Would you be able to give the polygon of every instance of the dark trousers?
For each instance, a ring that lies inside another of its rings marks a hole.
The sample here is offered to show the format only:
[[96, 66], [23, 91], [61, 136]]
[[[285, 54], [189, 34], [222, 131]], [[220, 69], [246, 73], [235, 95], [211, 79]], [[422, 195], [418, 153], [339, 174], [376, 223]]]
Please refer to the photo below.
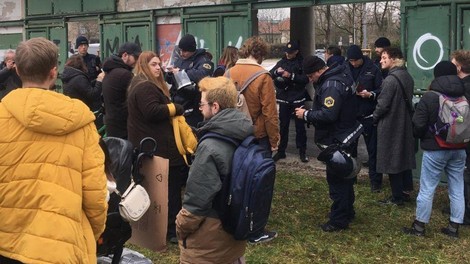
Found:
[[393, 199], [396, 201], [403, 201], [403, 192], [406, 191], [412, 191], [413, 189], [412, 172], [411, 170], [406, 170], [399, 173], [393, 174], [389, 174], [389, 178], [392, 192]]
[[[373, 121], [372, 117], [368, 118], [363, 118], [358, 121], [363, 125], [364, 129], [362, 134], [365, 142], [368, 154], [369, 177], [371, 185], [379, 187], [382, 186], [382, 181], [383, 177], [382, 173], [378, 173], [376, 170], [377, 156], [377, 127], [373, 125]], [[356, 141], [354, 146], [352, 150], [352, 156], [357, 158], [357, 149], [358, 141]]]
[[[278, 150], [280, 152], [285, 152], [288, 144], [289, 135], [289, 131], [290, 121], [296, 108], [303, 106], [303, 103], [292, 104], [288, 104], [280, 103], [279, 106], [280, 135], [280, 142]], [[305, 121], [302, 119], [294, 118], [296, 133], [296, 148], [305, 150], [306, 148], [307, 137], [306, 134]]]
[[170, 166], [169, 169], [168, 192], [168, 219], [167, 238], [176, 237], [176, 222], [175, 224], [176, 217], [182, 207], [182, 198], [181, 194], [182, 188], [186, 183], [188, 175], [189, 168], [185, 165], [179, 166]]
[[0, 256], [0, 264], [21, 264], [23, 263], [16, 260], [11, 259], [6, 257]]
[[336, 175], [332, 174], [327, 167], [327, 180], [329, 187], [329, 194], [330, 198], [333, 202], [330, 209], [329, 218], [329, 223], [337, 227], [346, 228], [355, 216], [354, 204], [355, 200], [354, 186], [355, 179], [342, 179], [338, 177], [343, 177], [345, 176]]

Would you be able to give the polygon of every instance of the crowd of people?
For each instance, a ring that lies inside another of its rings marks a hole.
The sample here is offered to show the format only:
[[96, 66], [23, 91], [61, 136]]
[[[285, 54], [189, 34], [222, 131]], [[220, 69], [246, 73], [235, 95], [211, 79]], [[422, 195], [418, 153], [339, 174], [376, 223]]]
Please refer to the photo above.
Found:
[[[157, 155], [169, 160], [167, 241], [180, 244], [180, 263], [245, 263], [244, 255], [247, 241], [251, 243], [267, 242], [277, 237], [277, 232], [265, 230], [244, 241], [235, 240], [233, 236], [225, 231], [213, 205], [217, 201], [223, 178], [230, 174], [235, 148], [231, 144], [210, 139], [201, 142], [194, 155], [192, 165], [188, 166], [178, 150], [171, 119], [182, 115], [200, 139], [207, 133], [216, 133], [241, 140], [252, 134], [256, 137], [259, 145], [275, 161], [286, 158], [290, 121], [294, 118], [298, 154], [301, 162], [309, 162], [306, 123], [315, 126], [314, 144], [322, 151], [317, 158], [326, 164], [326, 178], [332, 203], [327, 219], [320, 227], [324, 232], [335, 232], [347, 229], [356, 216], [354, 186], [359, 165], [356, 159], [359, 136], [363, 136], [367, 148], [370, 188], [375, 194], [383, 191], [383, 174], [388, 174], [392, 195], [378, 202], [385, 205], [399, 206], [412, 201], [413, 182], [411, 173], [415, 166], [415, 138], [419, 139], [423, 154], [419, 191], [416, 201], [416, 217], [411, 226], [403, 228], [403, 233], [420, 236], [425, 235], [425, 226], [430, 220], [433, 196], [443, 170], [449, 178], [450, 217], [448, 225], [441, 230], [446, 236], [457, 237], [460, 224], [470, 224], [470, 174], [465, 168], [469, 148], [465, 146], [442, 148], [430, 129], [438, 118], [440, 93], [451, 97], [470, 96], [470, 51], [457, 50], [452, 55], [451, 60], [438, 63], [434, 70], [434, 79], [416, 107], [412, 104], [414, 81], [406, 68], [402, 50], [392, 46], [388, 38], [378, 38], [375, 43], [377, 60], [373, 61], [355, 44], [346, 49], [346, 59], [338, 47], [327, 47], [324, 59], [314, 56], [303, 56], [298, 42], [292, 40], [284, 47], [284, 55], [269, 72], [260, 65], [269, 52], [269, 46], [262, 38], [255, 36], [247, 39], [240, 48], [227, 46], [215, 67], [210, 52], [197, 47], [195, 37], [187, 33], [180, 40], [177, 47], [179, 56], [173, 65], [163, 65], [159, 55], [152, 51], [142, 51], [139, 45], [128, 42], [121, 44], [117, 53], [101, 62], [98, 56], [88, 54], [88, 40], [80, 35], [76, 41], [77, 54], [68, 58], [61, 76], [64, 94], [53, 92], [58, 73], [58, 50], [55, 44], [43, 38], [36, 38], [20, 43], [16, 51], [10, 50], [6, 53], [4, 69], [0, 71], [1, 94], [0, 123], [7, 128], [0, 136], [0, 189], [1, 203], [0, 263], [68, 262], [73, 263], [96, 263], [96, 241], [104, 230], [111, 177], [105, 175], [103, 151], [100, 146], [97, 129], [105, 123], [107, 136], [129, 140], [136, 147], [144, 137], [153, 137], [157, 143]], [[246, 83], [247, 87], [242, 93], [249, 113], [239, 112], [240, 88]], [[97, 123], [93, 114], [104, 107], [104, 120]], [[311, 82], [315, 88], [315, 96], [311, 99], [305, 88]], [[310, 100], [314, 102], [311, 109], [306, 109], [305, 102]], [[190, 79], [189, 83], [180, 83], [179, 78]], [[44, 253], [44, 248], [53, 250]]]

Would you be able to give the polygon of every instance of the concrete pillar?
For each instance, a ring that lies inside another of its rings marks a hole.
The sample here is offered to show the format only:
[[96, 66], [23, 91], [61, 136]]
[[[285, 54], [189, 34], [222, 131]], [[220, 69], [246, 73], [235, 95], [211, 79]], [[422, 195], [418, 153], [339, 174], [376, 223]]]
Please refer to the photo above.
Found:
[[290, 40], [300, 40], [300, 49], [303, 56], [312, 55], [314, 54], [315, 46], [315, 37], [314, 14], [314, 10], [312, 5], [311, 7], [291, 8], [290, 21]]

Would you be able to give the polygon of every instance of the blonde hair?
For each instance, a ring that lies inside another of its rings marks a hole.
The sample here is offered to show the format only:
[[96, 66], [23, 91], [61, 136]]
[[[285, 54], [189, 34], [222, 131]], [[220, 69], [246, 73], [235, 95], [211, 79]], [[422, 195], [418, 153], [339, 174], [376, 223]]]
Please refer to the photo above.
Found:
[[51, 70], [58, 65], [58, 47], [52, 42], [42, 37], [34, 38], [20, 43], [16, 50], [15, 61], [18, 73], [23, 83], [28, 82], [33, 82], [37, 83], [46, 81]]
[[[150, 69], [149, 62], [155, 57], [159, 58], [155, 52], [149, 51], [143, 51], [140, 55], [136, 63], [134, 68], [134, 72], [135, 76], [145, 80], [147, 80], [153, 83], [168, 97], [170, 96], [163, 75], [163, 70], [158, 78], [154, 76]], [[134, 89], [136, 85], [133, 81], [129, 87], [129, 90]], [[161, 61], [160, 66], [161, 68]], [[136, 78], [134, 79], [140, 79]]]
[[237, 103], [237, 91], [235, 86], [232, 80], [222, 76], [220, 77], [206, 77], [201, 80], [198, 84], [200, 91], [206, 93], [206, 100], [210, 103], [218, 102], [221, 110], [228, 108], [235, 108]]

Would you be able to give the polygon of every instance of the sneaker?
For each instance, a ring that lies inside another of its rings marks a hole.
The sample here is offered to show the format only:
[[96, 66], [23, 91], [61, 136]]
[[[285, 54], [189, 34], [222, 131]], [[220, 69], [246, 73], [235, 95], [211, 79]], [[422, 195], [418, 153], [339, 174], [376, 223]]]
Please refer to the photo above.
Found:
[[170, 243], [173, 244], [178, 244], [178, 239], [175, 237], [171, 237], [169, 240]]
[[447, 227], [443, 228], [441, 228], [441, 232], [446, 235], [453, 238], [457, 238], [459, 237], [458, 233], [459, 225], [458, 223], [450, 222], [449, 221], [449, 225]]
[[380, 193], [382, 189], [383, 188], [379, 185], [374, 184], [372, 185], [371, 186], [371, 192], [374, 193]]
[[248, 242], [251, 244], [256, 244], [261, 243], [268, 242], [272, 240], [278, 236], [277, 232], [273, 231], [265, 231], [258, 237], [248, 239]]
[[377, 201], [381, 204], [386, 205], [392, 205], [403, 206], [404, 204], [403, 200], [397, 200], [392, 197], [389, 197], [389, 198], [382, 200]]
[[339, 227], [332, 224], [328, 222], [327, 223], [320, 225], [320, 228], [325, 232], [336, 232], [346, 229], [346, 228]]
[[402, 230], [405, 234], [413, 235], [418, 236], [424, 236], [425, 234], [425, 224], [416, 220], [412, 223], [412, 224], [410, 228], [406, 227], [403, 227]]
[[309, 160], [305, 153], [301, 153], [299, 154], [301, 162], [306, 163], [309, 161]]
[[277, 152], [273, 157], [273, 159], [275, 162], [279, 160], [280, 159], [285, 159], [286, 157], [286, 153], [284, 152]]

